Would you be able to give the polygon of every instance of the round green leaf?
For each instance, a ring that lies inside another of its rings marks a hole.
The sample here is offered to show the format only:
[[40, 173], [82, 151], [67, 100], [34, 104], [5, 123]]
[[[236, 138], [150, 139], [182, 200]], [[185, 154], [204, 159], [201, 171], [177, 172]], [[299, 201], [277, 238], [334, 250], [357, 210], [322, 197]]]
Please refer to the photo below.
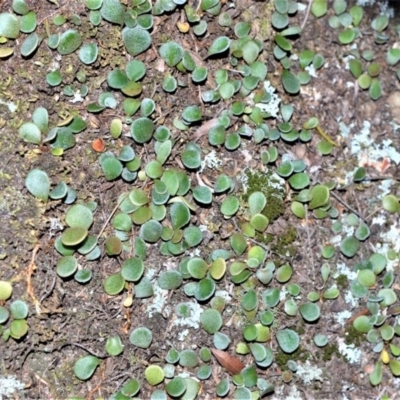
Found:
[[129, 28], [125, 27], [122, 32], [122, 36], [124, 44], [129, 54], [134, 57], [148, 49], [152, 43], [152, 39], [149, 33], [145, 30], [139, 27]]
[[94, 63], [96, 61], [98, 54], [98, 48], [96, 43], [89, 43], [82, 46], [79, 52], [79, 57], [82, 62], [87, 65]]
[[0, 281], [0, 301], [4, 301], [8, 299], [11, 295], [13, 290], [12, 287], [11, 283], [4, 281]]
[[36, 124], [29, 122], [25, 122], [27, 123], [22, 124], [20, 128], [19, 129], [19, 134], [20, 138], [29, 143], [40, 144], [41, 142], [41, 134], [40, 130]]
[[23, 57], [27, 57], [31, 55], [37, 48], [41, 42], [41, 38], [35, 33], [33, 33], [26, 37], [21, 46], [20, 50]]
[[311, 11], [313, 15], [317, 18], [319, 18], [326, 14], [327, 10], [327, 0], [314, 0], [312, 4]]
[[202, 119], [202, 112], [200, 108], [200, 107], [193, 105], [194, 106], [189, 106], [184, 109], [182, 113], [182, 117], [186, 122], [191, 123], [199, 121]]
[[58, 275], [63, 278], [66, 278], [72, 275], [76, 272], [78, 266], [78, 262], [74, 256], [63, 256], [65, 257], [61, 257], [57, 263], [56, 270]]
[[145, 373], [145, 377], [147, 381], [151, 386], [155, 386], [162, 382], [164, 379], [164, 374], [163, 370], [160, 366], [156, 365], [151, 365], [146, 368]]
[[14, 14], [8, 13], [0, 13], [0, 36], [3, 36], [7, 38], [14, 39], [18, 38], [20, 31], [20, 24], [19, 20]]
[[284, 330], [279, 330], [276, 334], [276, 338], [280, 347], [284, 353], [292, 353], [298, 349], [300, 343], [299, 336], [296, 332], [290, 329], [282, 329]]
[[153, 338], [151, 330], [146, 327], [138, 327], [132, 331], [130, 337], [129, 336], [129, 341], [136, 346], [141, 348], [146, 349], [150, 346], [151, 343]]
[[381, 85], [378, 79], [374, 78], [373, 80], [372, 78], [371, 84], [369, 87], [369, 94], [372, 100], [378, 100], [382, 95], [382, 90]]
[[179, 357], [179, 365], [183, 367], [192, 368], [196, 367], [199, 363], [199, 359], [197, 353], [193, 350], [189, 349], [185, 349], [180, 352]]
[[179, 229], [183, 227], [189, 222], [190, 218], [190, 212], [189, 208], [183, 203], [181, 202], [177, 202], [172, 204], [170, 211], [171, 223], [174, 230]]
[[316, 185], [310, 190], [311, 200], [309, 204], [309, 209], [312, 210], [321, 207], [325, 206], [328, 202], [330, 197], [329, 193], [329, 189], [324, 185]]
[[366, 333], [370, 331], [371, 330], [373, 326], [370, 321], [368, 316], [360, 316], [356, 318], [353, 323], [354, 328], [359, 332]]
[[216, 285], [214, 280], [209, 278], [205, 278], [198, 282], [198, 283], [195, 289], [194, 294], [195, 298], [199, 301], [205, 301], [212, 297], [215, 292], [216, 288]]
[[218, 38], [214, 40], [208, 51], [208, 55], [210, 56], [215, 54], [219, 54], [224, 52], [228, 49], [230, 44], [230, 40], [228, 37], [224, 36], [219, 36]]
[[158, 284], [161, 289], [166, 290], [174, 290], [180, 287], [182, 283], [183, 279], [182, 275], [180, 272], [173, 270], [169, 270], [171, 271], [163, 271], [160, 275], [158, 279]]
[[276, 278], [278, 282], [283, 283], [287, 282], [291, 277], [293, 273], [293, 268], [288, 264], [284, 264], [277, 269], [276, 274]]
[[27, 318], [29, 311], [28, 305], [24, 301], [20, 300], [14, 300], [10, 305], [10, 311], [13, 318], [14, 319], [23, 319]]
[[237, 197], [233, 195], [228, 195], [223, 201], [221, 205], [221, 212], [224, 216], [225, 218], [233, 216], [238, 211], [240, 203]]
[[115, 273], [106, 278], [104, 282], [104, 286], [105, 292], [109, 295], [113, 296], [119, 294], [123, 289], [125, 285], [125, 281], [120, 273]]
[[123, 278], [127, 281], [134, 282], [138, 281], [142, 276], [144, 271], [144, 264], [142, 260], [136, 257], [130, 257], [124, 261], [121, 267], [121, 274]]
[[303, 318], [308, 322], [313, 322], [317, 320], [320, 316], [320, 309], [318, 305], [314, 303], [304, 303], [306, 304], [302, 304], [299, 308], [299, 310]]
[[9, 318], [10, 313], [9, 312], [6, 307], [0, 306], [0, 324], [4, 324]]
[[100, 11], [101, 15], [106, 21], [114, 23], [114, 24], [123, 25], [124, 21], [125, 7], [121, 4], [119, 0], [103, 0], [103, 4]]
[[62, 55], [67, 55], [74, 52], [76, 50], [81, 46], [82, 42], [82, 38], [80, 34], [80, 33], [75, 30], [71, 29], [69, 29], [61, 35], [59, 44], [57, 48], [58, 52]]
[[393, 195], [387, 195], [383, 197], [382, 201], [382, 205], [385, 210], [391, 213], [395, 213], [400, 211], [400, 206], [399, 201], [397, 197]]
[[340, 247], [340, 249], [342, 253], [343, 254], [347, 257], [351, 258], [355, 256], [355, 255], [358, 251], [360, 247], [360, 243], [359, 240], [354, 237], [347, 237], [341, 242]]
[[81, 380], [87, 380], [91, 378], [100, 362], [100, 361], [97, 357], [90, 355], [83, 357], [76, 361], [75, 365], [74, 366], [74, 372], [76, 377]]
[[150, 119], [146, 117], [142, 117], [133, 121], [131, 128], [131, 134], [134, 140], [138, 143], [142, 144], [148, 142], [152, 137], [155, 127], [154, 122]]
[[291, 72], [287, 70], [283, 70], [282, 73], [281, 77], [283, 86], [286, 92], [290, 94], [297, 94], [300, 90], [300, 83], [297, 77]]
[[309, 177], [306, 173], [302, 172], [295, 174], [289, 178], [289, 183], [293, 189], [298, 190], [299, 190], [303, 189], [309, 185], [310, 181]]
[[123, 166], [121, 162], [115, 157], [107, 157], [99, 162], [101, 163], [100, 164], [104, 174], [104, 176], [106, 180], [111, 181], [119, 177], [121, 174], [123, 170]]
[[25, 185], [28, 191], [34, 196], [45, 202], [48, 200], [50, 189], [50, 181], [46, 172], [38, 169], [34, 169], [29, 172], [25, 180]]
[[170, 396], [173, 397], [179, 397], [183, 395], [185, 393], [186, 389], [186, 383], [184, 378], [180, 377], [175, 377], [169, 382], [165, 385], [165, 389]]
[[200, 319], [201, 326], [210, 334], [215, 334], [222, 326], [223, 322], [221, 314], [216, 310], [214, 309], [207, 309], [201, 314]]
[[356, 32], [355, 30], [351, 28], [348, 28], [339, 33], [338, 38], [339, 42], [342, 44], [348, 44], [352, 43], [356, 36]]
[[93, 215], [89, 208], [81, 204], [76, 204], [71, 207], [67, 212], [65, 217], [65, 221], [68, 226], [72, 228], [77, 227], [81, 227], [89, 229], [93, 222]]
[[171, 41], [170, 41], [161, 45], [159, 52], [160, 55], [169, 67], [173, 67], [177, 65], [182, 59], [183, 55], [183, 50], [182, 46], [175, 42]]
[[319, 347], [323, 347], [327, 345], [328, 343], [328, 337], [324, 334], [316, 334], [314, 337], [314, 343]]
[[14, 320], [11, 322], [10, 329], [10, 334], [14, 339], [18, 340], [25, 336], [28, 333], [29, 327], [26, 320], [24, 319], [20, 319], [22, 320]]
[[241, 303], [242, 308], [246, 311], [250, 311], [255, 309], [257, 307], [258, 303], [257, 299], [257, 295], [254, 289], [251, 289], [253, 290], [249, 290], [242, 298]]
[[27, 14], [29, 11], [29, 7], [27, 4], [24, 0], [13, 0], [12, 4], [12, 8], [14, 12], [18, 14], [23, 15]]

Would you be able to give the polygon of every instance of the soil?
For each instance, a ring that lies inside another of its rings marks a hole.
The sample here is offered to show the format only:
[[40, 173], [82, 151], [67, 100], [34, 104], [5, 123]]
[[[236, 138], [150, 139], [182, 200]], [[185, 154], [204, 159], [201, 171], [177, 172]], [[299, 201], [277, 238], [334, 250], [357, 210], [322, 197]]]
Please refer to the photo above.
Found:
[[[153, 299], [134, 299], [130, 307], [123, 306], [127, 293], [109, 297], [102, 286], [106, 277], [117, 271], [128, 253], [117, 257], [102, 256], [94, 263], [79, 259], [81, 266], [92, 270], [92, 280], [85, 285], [58, 276], [55, 267], [60, 256], [54, 248], [54, 241], [60, 234], [69, 205], [55, 199], [44, 203], [28, 193], [24, 181], [29, 171], [36, 168], [46, 171], [53, 185], [63, 180], [77, 191], [79, 202], [95, 201], [98, 205], [92, 232], [101, 234], [100, 245], [113, 230], [109, 223], [120, 194], [137, 187], [149, 188], [149, 183], [127, 183], [120, 179], [109, 182], [104, 179], [92, 141], [102, 138], [107, 150], [117, 153], [124, 144], [132, 145], [128, 124], [124, 124], [122, 136], [118, 139], [111, 138], [108, 128], [112, 118], [124, 117], [122, 107], [94, 114], [87, 111], [87, 103], [96, 102], [100, 93], [107, 89], [106, 78], [109, 70], [125, 64], [129, 57], [118, 43], [119, 28], [103, 21], [97, 30], [81, 27], [87, 38], [92, 37], [101, 44], [100, 57], [92, 66], [82, 66], [75, 53], [59, 59], [64, 85], [73, 82], [77, 71], [83, 68], [88, 78], [89, 94], [83, 103], [70, 103], [62, 93], [62, 86], [50, 87], [44, 79], [56, 54], [43, 43], [31, 57], [23, 58], [18, 50], [8, 59], [1, 59], [0, 90], [0, 209], [1, 223], [0, 246], [0, 280], [13, 282], [13, 299], [22, 299], [29, 304], [28, 333], [21, 340], [0, 341], [0, 376], [15, 376], [25, 387], [13, 396], [19, 399], [111, 398], [131, 376], [141, 381], [140, 399], [148, 399], [154, 390], [142, 377], [148, 364], [164, 364], [165, 355], [170, 348], [199, 350], [203, 346], [213, 347], [213, 337], [200, 327], [188, 328], [188, 335], [178, 340], [185, 328], [175, 325], [175, 305], [189, 300], [182, 287], [169, 292], [165, 305], [151, 316], [147, 310]], [[379, 5], [365, 8], [358, 51], [372, 49], [381, 68], [379, 79], [383, 89], [383, 96], [374, 102], [366, 91], [360, 90], [345, 64], [351, 48], [340, 44], [327, 19], [334, 13], [330, 6], [328, 16], [318, 19], [310, 15], [299, 38], [293, 41], [294, 53], [307, 47], [324, 56], [325, 64], [297, 96], [286, 95], [280, 84], [281, 64], [270, 56], [273, 50], [273, 30], [264, 24], [274, 7], [269, 3], [238, 0], [234, 8], [236, 17], [252, 21], [254, 32], [266, 49], [259, 58], [268, 63], [268, 77], [285, 104], [290, 103], [294, 106], [293, 124], [300, 127], [308, 118], [317, 117], [320, 125], [339, 146], [324, 157], [316, 149], [321, 138], [316, 132], [309, 143], [275, 141], [280, 155], [290, 154], [306, 163], [312, 183], [327, 182], [339, 176], [343, 178], [361, 164], [350, 152], [354, 133], [361, 131], [365, 121], [369, 121], [371, 136], [375, 144], [390, 139], [395, 149], [400, 149], [400, 140], [395, 123], [400, 123], [398, 100], [399, 86], [395, 68], [385, 63], [387, 50], [398, 42], [397, 17], [392, 18], [385, 33], [391, 38], [386, 44], [376, 45], [370, 24], [379, 13]], [[278, 309], [276, 325], [301, 329], [300, 364], [307, 365], [301, 354], [308, 354], [308, 362], [322, 370], [321, 377], [308, 383], [295, 375], [291, 383], [284, 384], [281, 377], [282, 367], [275, 362], [267, 369], [257, 372], [277, 387], [275, 392], [265, 398], [291, 400], [296, 386], [299, 399], [379, 399], [384, 392], [392, 399], [398, 398], [398, 380], [385, 368], [381, 386], [371, 387], [367, 374], [379, 358], [364, 337], [357, 343], [363, 356], [353, 364], [338, 351], [338, 342], [351, 332], [351, 323], [339, 324], [333, 314], [348, 310], [353, 318], [365, 309], [365, 303], [347, 304], [342, 294], [333, 301], [320, 300], [321, 316], [317, 323], [304, 323], [301, 316], [289, 317]], [[174, 74], [186, 84], [173, 94], [166, 94], [159, 85], [168, 67], [161, 62], [157, 50], [165, 40], [174, 40], [193, 51], [208, 68], [210, 77], [219, 68], [230, 67], [228, 57], [207, 57], [207, 50], [216, 37], [222, 35], [233, 37], [233, 29], [219, 26], [216, 18], [207, 15], [208, 34], [203, 37], [180, 33], [176, 26], [181, 14], [176, 11], [155, 18], [152, 48], [137, 57], [147, 65], [141, 98], [154, 98], [157, 104], [155, 115], [157, 123], [169, 126], [177, 143], [168, 162], [169, 167], [179, 166], [181, 150], [199, 126], [182, 133], [173, 127], [173, 121], [187, 105], [196, 104], [203, 108], [203, 122], [211, 119], [228, 105], [222, 101], [214, 105], [200, 103], [199, 96], [200, 88], [183, 74]], [[371, 235], [355, 259], [347, 259], [337, 251], [330, 264], [345, 263], [351, 268], [381, 243], [382, 226], [372, 225], [373, 216], [381, 215], [387, 218], [386, 227], [399, 225], [399, 215], [382, 213], [380, 185], [384, 179], [399, 180], [398, 166], [393, 162], [363, 160], [370, 180], [366, 183], [351, 184], [342, 190], [333, 191], [332, 202], [343, 216], [353, 211], [370, 225]], [[331, 220], [311, 217], [306, 221], [295, 217], [288, 206], [283, 215], [267, 229], [271, 235], [279, 236], [290, 227], [296, 227], [296, 239], [291, 244], [294, 250], [288, 257], [294, 271], [291, 281], [300, 285], [304, 295], [323, 286], [319, 269], [325, 260], [321, 256], [321, 249], [332, 240]], [[38, 146], [23, 142], [18, 135], [18, 127], [30, 118], [38, 105], [47, 108], [53, 125], [72, 112], [76, 112], [87, 121], [87, 129], [76, 136], [76, 145], [57, 158], [46, 143]], [[232, 296], [223, 313], [224, 325], [221, 331], [230, 337], [231, 343], [227, 351], [249, 366], [253, 361], [250, 355], [235, 355], [235, 346], [243, 340], [242, 333], [247, 318], [240, 312], [240, 297], [244, 289], [226, 277], [218, 283], [218, 290], [227, 290]], [[218, 158], [224, 161], [221, 170], [207, 170], [203, 176], [212, 183], [220, 172], [232, 176], [247, 168], [262, 169], [260, 154], [272, 144], [265, 140], [261, 145], [245, 139], [239, 152], [230, 152], [222, 147], [217, 149]], [[228, 239], [237, 228], [240, 218], [226, 219], [218, 212], [218, 206], [192, 215], [192, 224], [199, 225], [205, 219], [215, 227], [200, 247], [201, 256], [206, 258], [216, 249], [229, 247]], [[36, 11], [39, 23], [36, 32], [45, 36], [45, 23], [62, 32], [65, 28], [52, 25], [53, 15], [62, 14], [68, 21], [74, 13], [87, 23], [88, 11], [81, 0], [60, 2], [28, 0], [29, 7]], [[162, 256], [156, 243], [147, 247], [146, 268], [155, 270], [156, 275], [166, 269], [176, 269], [182, 257]], [[74, 376], [74, 365], [79, 356], [95, 354], [102, 362], [89, 381], [81, 381]], [[220, 379], [229, 375], [217, 361], [212, 359], [212, 377], [202, 382], [199, 399], [216, 399], [215, 388]], [[153, 333], [152, 345], [147, 349], [141, 349], [129, 343], [129, 334], [137, 326], [147, 326]], [[119, 357], [109, 357], [104, 348], [107, 337], [119, 334], [126, 348]], [[154, 157], [151, 144], [134, 148], [141, 156], [143, 166]], [[312, 339], [319, 332], [329, 336], [329, 345], [325, 348], [317, 348]], [[214, 149], [204, 134], [197, 141], [205, 155]], [[291, 20], [292, 25], [301, 25], [306, 13], [299, 11]], [[341, 124], [354, 125], [348, 138], [340, 134]], [[1, 12], [10, 12], [12, 1], [0, 1]], [[195, 376], [195, 370], [176, 366], [177, 370]], [[294, 194], [288, 186], [286, 195], [287, 205]], [[122, 102], [122, 93], [114, 91], [115, 97]], [[273, 337], [270, 346], [279, 354]], [[8, 107], [11, 102], [18, 108], [15, 112]], [[391, 192], [395, 194], [398, 185], [394, 182]], [[14, 44], [17, 49], [22, 42], [19, 38]], [[223, 10], [228, 10], [228, 3], [223, 2]], [[398, 282], [398, 264], [394, 282]], [[233, 398], [233, 388], [226, 398]], [[256, 290], [264, 290], [259, 283]]]

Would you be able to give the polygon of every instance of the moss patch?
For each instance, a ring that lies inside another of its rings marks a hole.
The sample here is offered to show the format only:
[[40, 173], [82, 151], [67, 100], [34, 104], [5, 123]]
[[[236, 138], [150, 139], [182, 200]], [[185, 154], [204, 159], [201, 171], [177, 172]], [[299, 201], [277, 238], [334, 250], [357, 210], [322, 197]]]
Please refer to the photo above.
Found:
[[243, 202], [247, 202], [250, 195], [255, 192], [262, 192], [266, 199], [266, 205], [261, 213], [267, 217], [271, 223], [284, 214], [285, 208], [284, 201], [285, 191], [281, 184], [280, 180], [269, 171], [263, 173], [263, 172], [248, 170], [245, 174], [247, 178], [245, 183], [246, 191], [242, 196]]
[[275, 357], [275, 362], [283, 369], [287, 369], [286, 365], [289, 360], [298, 361], [299, 361], [303, 363], [310, 358], [310, 355], [308, 351], [304, 349], [300, 346], [296, 351], [290, 354], [285, 353], [281, 350], [278, 351]]

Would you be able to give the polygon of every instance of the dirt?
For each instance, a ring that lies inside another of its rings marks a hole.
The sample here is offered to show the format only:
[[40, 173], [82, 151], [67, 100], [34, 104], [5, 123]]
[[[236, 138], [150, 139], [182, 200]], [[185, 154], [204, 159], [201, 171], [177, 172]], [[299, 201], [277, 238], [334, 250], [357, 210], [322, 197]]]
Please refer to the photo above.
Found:
[[[174, 306], [188, 300], [182, 287], [169, 293], [165, 307], [149, 316], [147, 308], [152, 299], [134, 299], [131, 307], [122, 306], [127, 294], [107, 296], [102, 285], [107, 276], [116, 272], [127, 254], [117, 257], [102, 257], [94, 262], [79, 261], [93, 272], [92, 280], [85, 285], [57, 276], [55, 268], [59, 256], [53, 245], [70, 205], [51, 200], [44, 204], [28, 193], [23, 180], [34, 167], [46, 171], [54, 185], [63, 180], [77, 191], [79, 201], [95, 201], [98, 205], [92, 230], [96, 234], [106, 227], [100, 238], [101, 245], [112, 230], [109, 221], [121, 193], [131, 190], [133, 185], [120, 180], [106, 182], [97, 161], [99, 155], [90, 146], [95, 139], [103, 138], [107, 150], [116, 152], [125, 144], [132, 144], [127, 124], [120, 139], [113, 139], [108, 132], [109, 120], [124, 116], [121, 108], [92, 115], [86, 111], [87, 102], [96, 102], [99, 93], [106, 89], [106, 75], [110, 69], [124, 64], [128, 58], [124, 50], [115, 45], [117, 28], [104, 22], [97, 31], [85, 31], [86, 38], [95, 37], [101, 44], [100, 59], [90, 66], [80, 65], [76, 52], [61, 59], [64, 83], [72, 82], [78, 69], [83, 67], [88, 77], [90, 92], [84, 103], [70, 104], [62, 97], [60, 87], [50, 88], [44, 80], [55, 53], [42, 44], [32, 57], [24, 59], [17, 50], [11, 58], [1, 60], [0, 101], [0, 210], [1, 224], [0, 247], [0, 280], [13, 281], [13, 299], [22, 299], [29, 304], [29, 332], [23, 339], [0, 341], [0, 375], [17, 377], [26, 387], [13, 398], [26, 399], [109, 398], [131, 377], [137, 377], [142, 385], [139, 397], [148, 400], [154, 389], [143, 379], [143, 371], [151, 362], [163, 365], [165, 356], [170, 347], [196, 349], [213, 346], [213, 337], [199, 327], [189, 329], [183, 340], [177, 340], [184, 328], [175, 325]], [[394, 67], [388, 67], [385, 62], [387, 50], [398, 37], [396, 31], [397, 17], [391, 20], [386, 33], [392, 38], [388, 44], [376, 45], [369, 25], [378, 12], [378, 6], [366, 8], [362, 24], [363, 38], [359, 50], [373, 49], [382, 68], [379, 78], [383, 88], [383, 97], [373, 102], [367, 92], [356, 88], [343, 58], [351, 49], [340, 44], [326, 17], [319, 19], [309, 16], [302, 34], [294, 43], [294, 50], [309, 48], [325, 56], [325, 65], [298, 96], [288, 96], [277, 83], [282, 101], [294, 105], [293, 124], [299, 126], [311, 117], [316, 116], [321, 126], [340, 146], [326, 157], [315, 151], [320, 138], [316, 132], [308, 144], [275, 142], [280, 154], [291, 153], [306, 162], [312, 182], [325, 182], [351, 171], [359, 164], [349, 153], [352, 136], [345, 139], [339, 134], [339, 122], [354, 123], [354, 132], [361, 130], [365, 121], [370, 121], [373, 141], [392, 140], [396, 149], [400, 147], [399, 135], [390, 122], [399, 115], [395, 97], [399, 89]], [[302, 327], [301, 349], [312, 363], [323, 370], [321, 379], [306, 383], [294, 375], [294, 382], [283, 384], [281, 377], [282, 366], [275, 363], [258, 373], [280, 389], [265, 398], [288, 399], [294, 384], [300, 390], [299, 399], [379, 399], [383, 390], [394, 400], [398, 391], [397, 380], [385, 368], [381, 386], [371, 388], [366, 371], [379, 357], [364, 339], [359, 344], [364, 356], [356, 363], [351, 363], [337, 351], [337, 339], [344, 337], [350, 324], [341, 327], [332, 315], [347, 308], [354, 317], [363, 307], [351, 308], [341, 295], [334, 301], [320, 301], [321, 317], [316, 324], [305, 324], [300, 316], [290, 318], [280, 309], [275, 323], [280, 327]], [[221, 34], [233, 35], [232, 30], [218, 26], [216, 18], [206, 17], [209, 34], [202, 38], [180, 33], [175, 26], [181, 14], [176, 12], [156, 17], [152, 49], [136, 58], [146, 62], [147, 69], [142, 97], [157, 99], [156, 116], [168, 127], [185, 106], [199, 102], [199, 90], [186, 75], [180, 77], [188, 84], [172, 95], [164, 93], [158, 83], [164, 75], [157, 52], [158, 47], [168, 39], [175, 40], [196, 53], [208, 65], [210, 75], [219, 68], [229, 66], [227, 58], [216, 57], [207, 61], [207, 50], [214, 39]], [[271, 235], [280, 235], [290, 226], [296, 227], [295, 251], [289, 258], [295, 271], [291, 282], [300, 284], [304, 294], [312, 291], [320, 284], [321, 248], [331, 240], [330, 220], [312, 218], [306, 223], [295, 218], [288, 207], [283, 216], [268, 229]], [[76, 136], [77, 144], [59, 157], [53, 156], [48, 145], [37, 146], [22, 142], [18, 136], [18, 126], [29, 119], [37, 106], [46, 106], [53, 124], [59, 122], [61, 111], [78, 112], [88, 123], [87, 129]], [[366, 164], [371, 180], [369, 185], [354, 185], [337, 192], [332, 202], [343, 214], [352, 210], [369, 222], [380, 210], [379, 185], [385, 176], [399, 180], [398, 167], [393, 162], [383, 171], [378, 165]], [[233, 356], [236, 344], [242, 341], [242, 329], [247, 320], [240, 310], [240, 298], [244, 287], [233, 285], [227, 276], [218, 283], [218, 290], [227, 290], [232, 296], [223, 313], [224, 325], [221, 331], [230, 337], [232, 342], [228, 350]], [[227, 238], [236, 230], [241, 218], [226, 221], [215, 207], [192, 216], [192, 223], [199, 224], [206, 217], [215, 227], [201, 249], [201, 256], [207, 258], [214, 249], [227, 248]], [[241, 142], [252, 160], [219, 147], [217, 156], [224, 161], [222, 171], [232, 177], [248, 166], [256, 169], [261, 167], [260, 154], [271, 144], [267, 141], [260, 146], [249, 140]], [[58, 7], [51, 1], [26, 1], [38, 13], [38, 33], [45, 35], [46, 20], [55, 29], [51, 22], [54, 14], [62, 13], [67, 19], [76, 12], [85, 22], [88, 14], [81, 1], [67, 1]], [[271, 3], [239, 1], [235, 10], [260, 27], [258, 33], [268, 52], [272, 52], [271, 28], [263, 25], [271, 12]], [[99, 357], [103, 362], [89, 381], [79, 381], [73, 371], [75, 361], [87, 353]], [[168, 268], [177, 268], [181, 257], [160, 256], [158, 245], [149, 245], [145, 264], [159, 273]], [[203, 381], [198, 399], [215, 399], [215, 387], [219, 380], [228, 375], [214, 358], [212, 362], [212, 378]], [[145, 326], [152, 330], [153, 340], [148, 350], [135, 347], [129, 343], [129, 334], [136, 326]], [[177, 144], [167, 164], [175, 166], [184, 145], [195, 131], [196, 127], [184, 133], [172, 129]], [[119, 357], [109, 357], [104, 349], [106, 338], [119, 334], [125, 345], [125, 351]], [[267, 62], [270, 82], [279, 82], [282, 69], [279, 62], [263, 54]], [[328, 333], [332, 347], [324, 349], [314, 346], [313, 338], [316, 333]], [[212, 118], [225, 106], [223, 102], [213, 105], [202, 105], [205, 120]], [[345, 262], [352, 265], [370, 253], [366, 246], [356, 258], [349, 261], [337, 253], [333, 262]], [[142, 166], [153, 157], [151, 145], [135, 151], [142, 156]], [[369, 243], [376, 246], [382, 228], [372, 226]], [[205, 153], [213, 149], [204, 135], [198, 142]], [[290, 23], [301, 24], [305, 13], [299, 11]], [[204, 174], [211, 183], [221, 171], [210, 171]], [[2, 13], [11, 10], [11, 1], [0, 2]], [[237, 356], [246, 365], [252, 363], [252, 356]], [[386, 223], [399, 225], [398, 214]], [[16, 104], [17, 112], [10, 112], [8, 102]], [[177, 371], [196, 372], [177, 366]]]

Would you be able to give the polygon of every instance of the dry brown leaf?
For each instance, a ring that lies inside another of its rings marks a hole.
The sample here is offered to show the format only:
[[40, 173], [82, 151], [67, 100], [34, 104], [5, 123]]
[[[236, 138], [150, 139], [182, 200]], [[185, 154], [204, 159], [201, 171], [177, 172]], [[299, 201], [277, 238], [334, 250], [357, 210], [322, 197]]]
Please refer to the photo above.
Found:
[[244, 365], [238, 358], [232, 356], [228, 353], [224, 351], [213, 348], [211, 348], [211, 351], [220, 364], [232, 375], [235, 375], [240, 373], [245, 366]]

